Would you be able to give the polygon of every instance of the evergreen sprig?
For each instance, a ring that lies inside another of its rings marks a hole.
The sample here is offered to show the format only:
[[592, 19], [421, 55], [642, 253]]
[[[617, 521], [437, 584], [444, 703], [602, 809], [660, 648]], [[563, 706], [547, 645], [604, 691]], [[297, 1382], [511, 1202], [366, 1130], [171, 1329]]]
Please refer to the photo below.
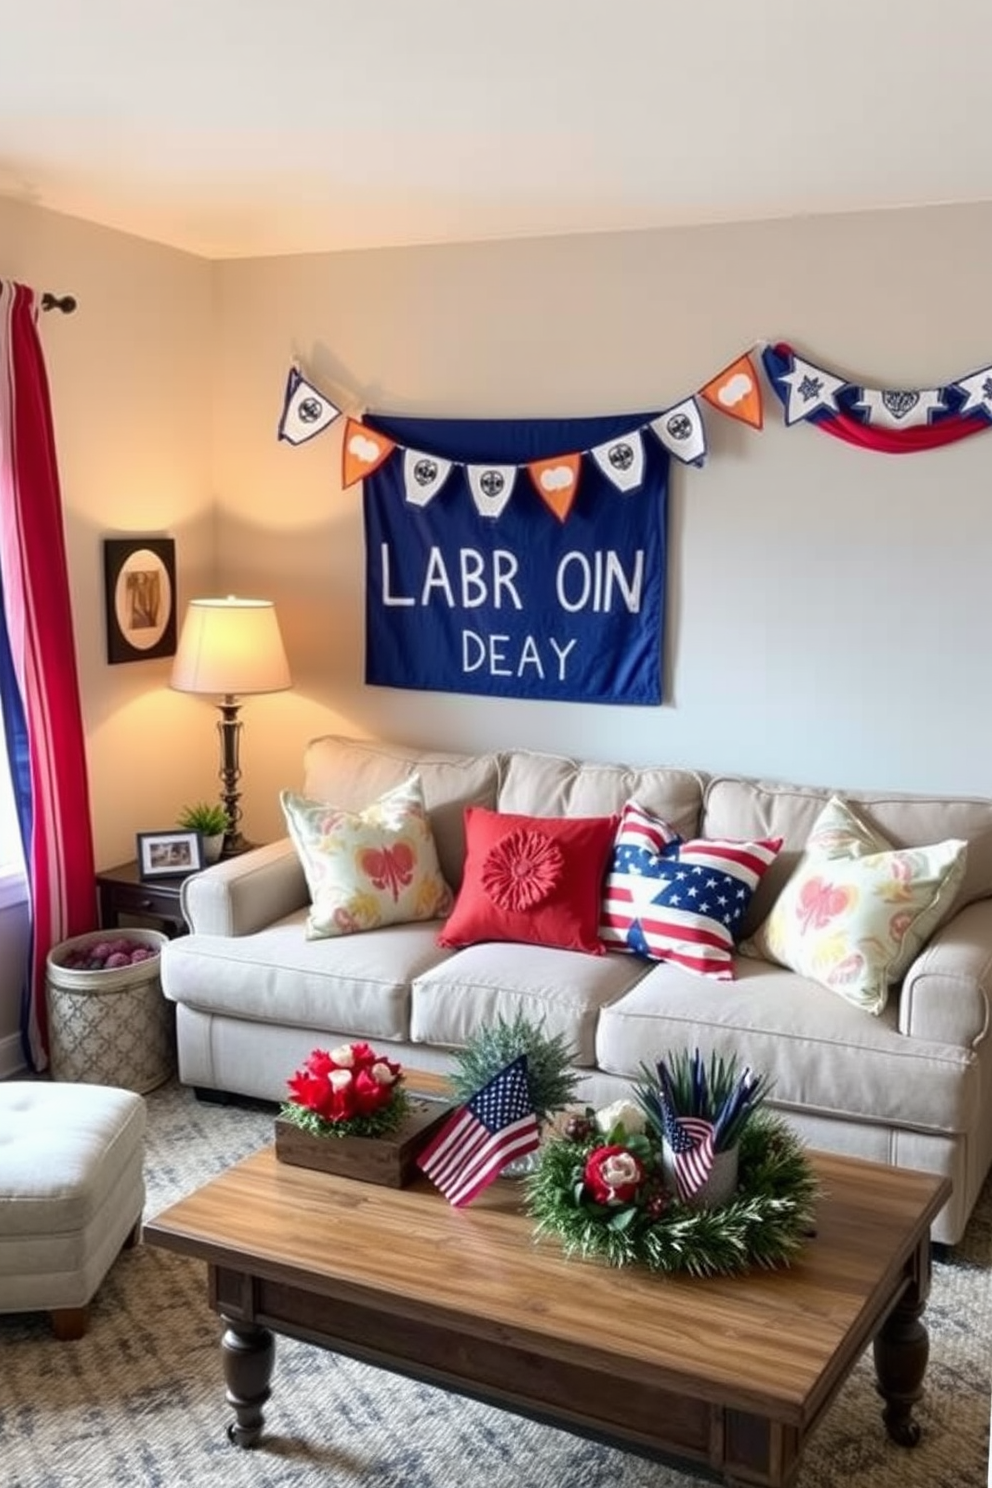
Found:
[[394, 1133], [400, 1126], [410, 1110], [410, 1099], [405, 1089], [397, 1085], [389, 1102], [378, 1110], [367, 1115], [356, 1115], [341, 1121], [328, 1121], [311, 1109], [294, 1102], [284, 1102], [280, 1108], [279, 1116], [313, 1136], [335, 1138], [349, 1137], [380, 1138]]
[[537, 1171], [526, 1180], [526, 1203], [535, 1223], [535, 1235], [557, 1235], [566, 1256], [601, 1259], [615, 1267], [638, 1263], [655, 1272], [681, 1272], [699, 1276], [736, 1273], [788, 1264], [799, 1252], [812, 1230], [819, 1188], [800, 1141], [782, 1119], [764, 1111], [747, 1124], [740, 1137], [739, 1186], [734, 1198], [719, 1207], [696, 1209], [672, 1197], [657, 1218], [649, 1208], [631, 1204], [621, 1209], [606, 1209], [589, 1201], [579, 1181], [587, 1158], [605, 1140], [599, 1132], [578, 1143], [563, 1136], [543, 1145]]
[[546, 1121], [574, 1100], [579, 1078], [573, 1068], [575, 1056], [563, 1034], [550, 1035], [544, 1032], [544, 1025], [532, 1023], [519, 1009], [511, 1021], [499, 1016], [495, 1023], [483, 1027], [455, 1057], [455, 1066], [449, 1077], [456, 1099], [466, 1102], [504, 1068], [522, 1053], [527, 1054], [527, 1077], [531, 1103], [539, 1119]]

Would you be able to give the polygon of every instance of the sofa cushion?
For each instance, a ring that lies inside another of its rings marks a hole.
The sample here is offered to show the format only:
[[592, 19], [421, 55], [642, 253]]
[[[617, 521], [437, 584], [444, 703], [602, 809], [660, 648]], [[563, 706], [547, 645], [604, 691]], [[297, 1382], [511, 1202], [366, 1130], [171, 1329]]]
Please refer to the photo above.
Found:
[[992, 895], [992, 799], [931, 797], [918, 795], [807, 787], [721, 775], [710, 780], [703, 796], [703, 834], [707, 836], [755, 837], [782, 836], [784, 846], [754, 896], [743, 930], [749, 935], [767, 916], [797, 864], [818, 816], [832, 795], [841, 795], [868, 825], [880, 831], [895, 848], [923, 846], [952, 837], [968, 841], [967, 863], [956, 901], [957, 907]]
[[702, 799], [702, 777], [692, 771], [669, 768], [632, 768], [624, 765], [581, 762], [567, 757], [516, 749], [505, 756], [497, 804], [500, 811], [555, 816], [597, 816], [618, 814], [629, 799], [637, 799], [648, 810], [665, 819], [681, 836], [690, 837], [698, 834]]
[[467, 854], [462, 884], [453, 909], [439, 937], [439, 943], [450, 948], [489, 941], [542, 945], [603, 955], [599, 926], [603, 877], [619, 819], [615, 816], [586, 818], [536, 817], [471, 808], [466, 811]]
[[731, 1057], [772, 1079], [771, 1104], [783, 1110], [929, 1132], [960, 1133], [973, 1129], [981, 1101], [981, 1068], [974, 1051], [901, 1035], [893, 1002], [872, 1019], [819, 984], [768, 962], [739, 958], [734, 982], [720, 983], [692, 975], [669, 963], [658, 963], [625, 995], [603, 1007], [597, 1024], [596, 1057], [600, 1069], [627, 1079], [638, 1079], [642, 1066], [678, 1049], [700, 1049]]
[[357, 811], [416, 772], [420, 777], [442, 874], [452, 889], [460, 883], [465, 851], [463, 817], [466, 805], [496, 806], [499, 772], [498, 757], [494, 754], [465, 754], [430, 751], [327, 734], [309, 741], [304, 756], [303, 795]]
[[681, 840], [664, 820], [649, 813], [635, 800], [624, 807], [604, 885], [600, 935], [606, 947], [637, 953], [656, 960], [670, 960], [691, 971], [725, 980], [732, 979], [734, 942], [754, 890], [781, 845], [781, 839], [752, 842], [703, 839]]
[[433, 837], [425, 809], [419, 776], [415, 774], [359, 811], [352, 812], [284, 790], [279, 797], [290, 835], [303, 867], [312, 901], [305, 931], [310, 938], [330, 937], [393, 924], [443, 917], [450, 911], [452, 894], [440, 871]]
[[501, 1017], [510, 1023], [521, 1013], [551, 1036], [561, 1034], [574, 1053], [576, 1065], [589, 1068], [594, 1064], [597, 1015], [602, 1007], [620, 997], [643, 976], [650, 963], [640, 958], [611, 955], [592, 957], [579, 952], [505, 942], [480, 944], [463, 950], [416, 976], [412, 981], [410, 1036], [416, 1042], [453, 1049], [463, 1048], [475, 1035]]
[[330, 1030], [342, 1035], [378, 1040], [408, 1040], [410, 980], [450, 955], [436, 945], [437, 921], [398, 925], [329, 940], [307, 940], [304, 909], [259, 932], [236, 937], [192, 934], [170, 941], [162, 958], [162, 987], [167, 997], [197, 1010], [241, 1021]]
[[965, 869], [967, 844], [954, 838], [928, 847], [894, 850], [881, 834], [869, 828], [841, 799], [834, 797], [823, 808], [810, 835], [801, 862], [780, 895], [766, 921], [741, 945], [741, 952], [780, 963], [821, 983], [857, 1006], [877, 1015], [885, 1005], [890, 985], [900, 980], [925, 941], [949, 912]]

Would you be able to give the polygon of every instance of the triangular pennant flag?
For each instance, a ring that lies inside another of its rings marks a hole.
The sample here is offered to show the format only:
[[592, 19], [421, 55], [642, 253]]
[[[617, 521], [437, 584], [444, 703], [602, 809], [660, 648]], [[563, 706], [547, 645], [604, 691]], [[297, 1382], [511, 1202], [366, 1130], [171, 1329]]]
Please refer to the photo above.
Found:
[[763, 415], [761, 391], [756, 370], [749, 354], [745, 352], [701, 389], [700, 394], [718, 410], [757, 429], [762, 429]]
[[665, 449], [682, 463], [703, 465], [707, 451], [705, 428], [695, 397], [690, 397], [664, 411], [649, 425]]
[[[791, 367], [779, 374], [777, 380], [785, 391], [785, 423], [789, 426], [824, 410], [835, 415], [839, 410], [837, 394], [850, 384], [821, 368], [790, 352]], [[768, 361], [766, 357], [765, 364], [768, 372]], [[774, 373], [770, 371], [769, 375], [774, 378]]]
[[404, 449], [404, 482], [407, 502], [422, 507], [426, 506], [442, 487], [452, 468], [452, 461], [410, 449]]
[[577, 452], [552, 458], [531, 462], [527, 467], [538, 493], [555, 516], [562, 522], [567, 518], [577, 493], [581, 463], [581, 457]]
[[394, 441], [349, 417], [347, 422], [342, 452], [343, 460], [342, 484], [346, 489], [358, 480], [370, 475], [386, 460], [396, 446]]
[[644, 472], [644, 454], [643, 441], [639, 431], [635, 430], [592, 449], [590, 453], [609, 480], [621, 491], [628, 492], [640, 486]]
[[321, 432], [340, 415], [341, 410], [314, 387], [296, 368], [292, 367], [288, 374], [283, 409], [278, 428], [278, 438], [294, 445], [298, 445], [311, 439]]
[[497, 518], [506, 506], [512, 492], [517, 473], [517, 467], [512, 465], [469, 465], [466, 469], [471, 494], [480, 517]]

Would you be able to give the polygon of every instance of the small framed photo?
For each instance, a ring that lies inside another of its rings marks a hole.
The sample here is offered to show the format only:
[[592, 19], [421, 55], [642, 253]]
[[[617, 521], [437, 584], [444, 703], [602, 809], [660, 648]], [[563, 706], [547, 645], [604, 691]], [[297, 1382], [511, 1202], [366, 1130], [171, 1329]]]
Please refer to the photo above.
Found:
[[109, 664], [173, 656], [177, 645], [175, 543], [173, 538], [130, 537], [122, 539], [103, 539], [107, 657]]
[[138, 833], [136, 837], [139, 873], [142, 879], [156, 879], [182, 877], [202, 869], [205, 865], [204, 851], [202, 834], [192, 830], [166, 830], [166, 831]]

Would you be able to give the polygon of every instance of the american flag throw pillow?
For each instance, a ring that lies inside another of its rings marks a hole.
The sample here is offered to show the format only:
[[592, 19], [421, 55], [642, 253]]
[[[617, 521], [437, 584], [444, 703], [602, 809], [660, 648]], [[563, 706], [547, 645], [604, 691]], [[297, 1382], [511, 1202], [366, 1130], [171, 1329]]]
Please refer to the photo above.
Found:
[[689, 970], [723, 980], [733, 979], [733, 954], [753, 892], [782, 845], [781, 837], [750, 842], [725, 839], [681, 840], [668, 824], [631, 800], [624, 808], [605, 882], [599, 935], [605, 947], [675, 963]]

